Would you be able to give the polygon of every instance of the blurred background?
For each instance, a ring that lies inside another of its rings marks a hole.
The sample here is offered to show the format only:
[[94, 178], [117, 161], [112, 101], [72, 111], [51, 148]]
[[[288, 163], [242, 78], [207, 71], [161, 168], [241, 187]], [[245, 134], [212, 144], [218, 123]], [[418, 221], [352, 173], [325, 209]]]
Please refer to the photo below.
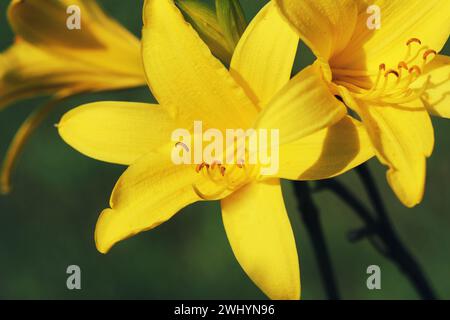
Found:
[[[246, 276], [235, 259], [226, 238], [218, 203], [201, 203], [186, 208], [173, 219], [152, 231], [141, 234], [119, 244], [107, 255], [102, 255], [96, 251], [93, 238], [95, 224], [100, 211], [107, 206], [110, 193], [116, 181], [125, 168], [95, 161], [81, 155], [62, 142], [53, 126], [66, 111], [81, 104], [101, 100], [154, 101], [147, 87], [119, 92], [86, 95], [72, 99], [59, 108], [37, 131], [28, 144], [13, 177], [13, 193], [0, 197], [0, 299], [264, 299], [265, 297]], [[404, 208], [390, 190], [384, 178], [385, 170], [375, 159], [370, 164], [394, 225], [403, 241], [423, 268], [430, 282], [440, 298], [450, 299], [450, 128], [448, 120], [434, 118], [436, 149], [428, 163], [427, 186], [424, 201], [414, 209]], [[375, 251], [367, 240], [351, 244], [347, 239], [348, 232], [363, 225], [351, 210], [330, 192], [314, 193], [314, 199], [319, 205], [325, 233], [342, 299], [418, 299], [417, 294], [396, 266]], [[288, 182], [283, 184], [286, 203], [295, 234], [301, 262], [302, 294], [304, 299], [326, 299], [310, 240], [302, 224], [292, 186]], [[17, 128], [30, 112], [45, 100], [40, 98], [20, 102], [0, 112], [0, 154], [2, 158]], [[105, 0], [100, 2], [107, 12], [140, 37], [142, 1]], [[6, 20], [5, 13], [9, 1], [1, 0], [0, 5], [0, 51], [5, 49], [13, 42], [13, 36]], [[66, 287], [66, 268], [73, 264], [81, 266], [82, 290], [69, 291]], [[382, 290], [369, 291], [366, 286], [366, 267], [374, 264], [381, 267]], [[368, 204], [364, 191], [355, 173], [350, 172], [338, 178]], [[243, 1], [247, 18], [251, 19], [267, 0]], [[305, 66], [314, 59], [311, 54], [302, 46], [297, 66]], [[448, 43], [444, 53], [450, 54], [450, 47]]]

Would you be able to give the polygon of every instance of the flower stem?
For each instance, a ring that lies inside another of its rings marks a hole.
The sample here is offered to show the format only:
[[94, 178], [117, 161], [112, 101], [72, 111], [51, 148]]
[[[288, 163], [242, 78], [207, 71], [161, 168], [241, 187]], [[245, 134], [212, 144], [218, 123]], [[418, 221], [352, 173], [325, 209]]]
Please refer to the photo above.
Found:
[[395, 260], [400, 270], [403, 271], [415, 287], [417, 291], [423, 299], [437, 299], [421, 268], [417, 261], [413, 257], [406, 247], [402, 243], [394, 229], [375, 183], [374, 179], [367, 165], [362, 163], [356, 170], [365, 188], [377, 215], [378, 220], [379, 232], [384, 238], [389, 247], [388, 255], [394, 260]]
[[300, 181], [294, 184], [294, 189], [299, 202], [299, 207], [302, 219], [312, 243], [319, 268], [323, 284], [327, 294], [328, 299], [338, 300], [340, 297], [337, 286], [329, 252], [322, 229], [319, 215], [319, 211], [312, 198], [311, 191], [308, 182]]
[[404, 273], [416, 290], [422, 299], [436, 299], [436, 296], [426, 278], [420, 266], [409, 251], [401, 241], [392, 224], [372, 175], [367, 166], [363, 163], [356, 171], [364, 186], [369, 197], [376, 214], [374, 214], [357, 198], [343, 185], [335, 179], [332, 179], [319, 182], [319, 189], [327, 189], [333, 192], [351, 207], [360, 218], [365, 223], [365, 227], [358, 231], [350, 234], [350, 241], [356, 241], [367, 237], [375, 248], [395, 264]]

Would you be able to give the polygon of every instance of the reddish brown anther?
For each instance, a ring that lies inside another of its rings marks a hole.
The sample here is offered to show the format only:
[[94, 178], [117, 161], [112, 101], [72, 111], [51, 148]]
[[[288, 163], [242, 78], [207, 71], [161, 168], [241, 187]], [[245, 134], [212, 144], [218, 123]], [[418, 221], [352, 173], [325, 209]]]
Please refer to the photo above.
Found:
[[388, 77], [390, 73], [391, 74], [394, 74], [398, 79], [399, 75], [399, 73], [395, 70], [391, 69], [389, 70], [385, 73], [385, 77]]
[[437, 55], [437, 52], [435, 50], [431, 49], [430, 49], [426, 51], [425, 52], [423, 55], [423, 59], [426, 60], [427, 60], [427, 59], [430, 54]]
[[416, 38], [412, 38], [408, 40], [407, 43], [408, 47], [411, 43], [417, 43], [421, 45], [422, 43], [420, 39]]
[[398, 69], [400, 70], [402, 68], [406, 70], [409, 70], [407, 63], [403, 61], [401, 61], [398, 65]]
[[419, 66], [415, 65], [409, 69], [409, 73], [413, 73], [414, 71], [419, 74], [423, 73], [422, 72], [421, 68]]

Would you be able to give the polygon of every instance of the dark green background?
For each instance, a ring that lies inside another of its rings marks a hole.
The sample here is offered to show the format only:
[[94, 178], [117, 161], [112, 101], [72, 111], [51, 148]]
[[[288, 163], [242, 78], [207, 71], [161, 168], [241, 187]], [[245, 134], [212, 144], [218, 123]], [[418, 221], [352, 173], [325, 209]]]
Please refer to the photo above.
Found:
[[[194, 205], [184, 210], [168, 223], [119, 244], [107, 255], [100, 255], [95, 248], [93, 238], [94, 227], [99, 213], [107, 204], [112, 187], [125, 168], [103, 163], [84, 157], [62, 142], [53, 126], [67, 110], [83, 103], [102, 100], [153, 101], [147, 88], [91, 95], [72, 99], [54, 113], [34, 135], [24, 153], [14, 177], [14, 192], [9, 196], [0, 198], [0, 298], [78, 299], [85, 298], [191, 298], [195, 299], [232, 298], [265, 298], [246, 276], [235, 260], [224, 233], [218, 203], [203, 203]], [[427, 189], [423, 203], [414, 209], [404, 208], [391, 192], [384, 178], [384, 169], [374, 159], [369, 163], [376, 174], [377, 181], [399, 234], [423, 267], [440, 298], [450, 298], [450, 197], [449, 188], [450, 178], [449, 123], [445, 120], [435, 118], [436, 148], [428, 164]], [[326, 192], [314, 195], [319, 205], [342, 297], [348, 299], [414, 299], [419, 297], [396, 267], [376, 252], [366, 240], [352, 245], [346, 238], [347, 232], [362, 225], [352, 212], [331, 194]], [[319, 276], [310, 241], [300, 220], [290, 183], [284, 183], [286, 203], [296, 235], [301, 262], [303, 297], [307, 299], [324, 299], [325, 295]], [[33, 108], [41, 104], [46, 99], [32, 99], [11, 106], [0, 115], [0, 153], [2, 156], [16, 129]], [[101, 2], [109, 13], [139, 36], [141, 26], [141, 1], [106, 0]], [[70, 291], [66, 289], [66, 267], [73, 263], [82, 268], [82, 291]], [[369, 291], [366, 287], [366, 267], [372, 264], [380, 265], [382, 270], [382, 291]], [[2, 0], [0, 6], [0, 50], [11, 44], [13, 36], [4, 17], [8, 1]], [[351, 172], [339, 178], [367, 202], [356, 175]], [[248, 1], [244, 1], [247, 17], [251, 18], [266, 1]], [[313, 61], [311, 55], [301, 50], [301, 66]]]

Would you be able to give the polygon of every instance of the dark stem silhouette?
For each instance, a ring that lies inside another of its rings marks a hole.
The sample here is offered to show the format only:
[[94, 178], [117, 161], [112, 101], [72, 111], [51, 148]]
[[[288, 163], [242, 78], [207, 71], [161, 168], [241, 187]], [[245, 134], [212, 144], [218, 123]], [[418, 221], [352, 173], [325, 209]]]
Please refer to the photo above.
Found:
[[325, 288], [328, 299], [336, 300], [340, 299], [335, 277], [328, 248], [326, 244], [325, 237], [322, 228], [319, 214], [319, 211], [312, 198], [310, 186], [304, 181], [294, 182], [294, 187], [297, 198], [299, 202], [299, 207], [302, 219], [312, 243], [319, 268], [324, 288]]
[[350, 232], [349, 237], [349, 241], [356, 241], [367, 238], [378, 251], [392, 261], [409, 280], [416, 290], [422, 299], [437, 299], [420, 266], [413, 256], [401, 241], [392, 225], [385, 207], [372, 175], [366, 164], [364, 164], [355, 169], [369, 197], [375, 213], [369, 209], [347, 188], [336, 179], [332, 179], [320, 181], [317, 185], [318, 189], [326, 189], [331, 191], [344, 201], [360, 218], [364, 222], [365, 226], [358, 230]]

